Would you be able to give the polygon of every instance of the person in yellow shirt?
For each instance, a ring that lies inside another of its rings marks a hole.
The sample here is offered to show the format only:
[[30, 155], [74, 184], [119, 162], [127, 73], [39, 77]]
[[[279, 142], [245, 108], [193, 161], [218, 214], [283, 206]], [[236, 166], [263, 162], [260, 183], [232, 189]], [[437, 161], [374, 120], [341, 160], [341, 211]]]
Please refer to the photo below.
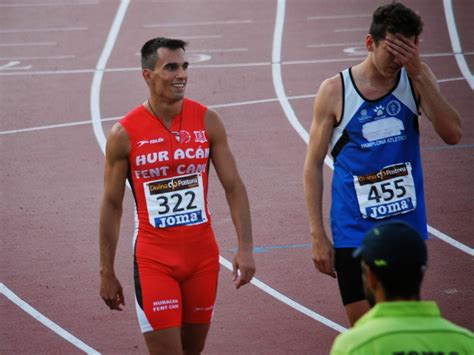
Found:
[[358, 258], [361, 264], [364, 289], [368, 302], [374, 307], [358, 320], [353, 328], [337, 337], [331, 349], [331, 355], [375, 355], [379, 354], [402, 355], [432, 354], [443, 355], [474, 355], [474, 334], [467, 329], [460, 327], [441, 317], [440, 310], [434, 301], [420, 301], [420, 288], [427, 265], [427, 249], [424, 241], [416, 230], [402, 221], [392, 221], [378, 224], [366, 234], [360, 247], [354, 251], [353, 257]]

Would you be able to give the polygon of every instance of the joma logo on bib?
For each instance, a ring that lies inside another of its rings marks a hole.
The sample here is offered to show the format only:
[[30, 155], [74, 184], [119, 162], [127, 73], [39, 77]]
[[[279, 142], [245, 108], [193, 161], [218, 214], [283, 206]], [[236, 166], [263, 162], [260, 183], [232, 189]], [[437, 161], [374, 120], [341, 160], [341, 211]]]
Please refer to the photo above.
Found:
[[192, 212], [176, 215], [169, 216], [163, 217], [155, 217], [155, 224], [157, 228], [163, 228], [175, 226], [196, 224], [202, 222], [203, 222], [201, 211]]
[[375, 206], [367, 208], [367, 215], [371, 218], [379, 219], [384, 218], [388, 216], [404, 213], [405, 211], [409, 211], [413, 209], [413, 204], [411, 199], [407, 197], [407, 199], [387, 204]]

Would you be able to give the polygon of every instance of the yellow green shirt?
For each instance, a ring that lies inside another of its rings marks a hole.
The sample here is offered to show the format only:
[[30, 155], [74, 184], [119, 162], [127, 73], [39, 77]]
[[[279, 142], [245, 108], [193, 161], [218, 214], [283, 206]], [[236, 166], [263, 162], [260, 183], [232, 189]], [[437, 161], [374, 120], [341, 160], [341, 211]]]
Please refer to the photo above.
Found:
[[441, 317], [439, 309], [435, 302], [429, 301], [396, 301], [379, 303], [356, 322], [353, 328], [337, 337], [331, 350], [331, 355], [436, 355], [474, 355], [474, 334], [467, 329], [460, 327]]

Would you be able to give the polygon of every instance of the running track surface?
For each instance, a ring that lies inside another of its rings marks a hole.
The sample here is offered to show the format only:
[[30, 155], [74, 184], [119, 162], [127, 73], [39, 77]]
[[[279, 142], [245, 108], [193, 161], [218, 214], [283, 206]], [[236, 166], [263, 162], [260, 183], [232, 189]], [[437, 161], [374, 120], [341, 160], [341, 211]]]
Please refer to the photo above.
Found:
[[[215, 229], [223, 258], [216, 309], [205, 352], [209, 354], [237, 353], [327, 353], [336, 334], [348, 326], [339, 298], [335, 281], [316, 272], [310, 259], [308, 226], [302, 188], [302, 169], [314, 95], [323, 79], [361, 61], [365, 53], [361, 47], [376, 1], [285, 1], [137, 0], [130, 3], [108, 0], [2, 0], [0, 4], [1, 156], [1, 200], [0, 353], [65, 353], [98, 352], [112, 354], [147, 353], [139, 331], [133, 303], [132, 258], [133, 201], [130, 191], [126, 192], [122, 231], [116, 259], [116, 271], [123, 284], [127, 304], [123, 312], [110, 312], [98, 296], [98, 219], [102, 185], [103, 158], [100, 134], [106, 134], [116, 120], [148, 97], [140, 72], [138, 52], [143, 42], [155, 36], [181, 37], [189, 41], [188, 53], [192, 62], [187, 95], [217, 110], [224, 121], [235, 156], [250, 196], [258, 272], [256, 284], [234, 291], [230, 272], [225, 268], [237, 245], [223, 192], [214, 173], [211, 177], [209, 197]], [[429, 242], [430, 263], [422, 294], [423, 298], [436, 300], [446, 318], [473, 330], [473, 266], [472, 247], [474, 140], [472, 73], [474, 69], [474, 28], [469, 23], [474, 7], [471, 0], [442, 1], [414, 0], [405, 2], [421, 14], [426, 24], [421, 43], [423, 59], [434, 70], [444, 94], [462, 115], [464, 136], [459, 146], [444, 146], [424, 117], [421, 121], [422, 143], [429, 225], [434, 234], [448, 237], [451, 244], [433, 236]], [[462, 71], [455, 57], [445, 14], [452, 8], [456, 57], [465, 64]], [[291, 116], [300, 125], [299, 134], [287, 118]], [[330, 184], [331, 170], [326, 168], [326, 192]], [[325, 217], [330, 197], [325, 193]], [[279, 292], [276, 298], [263, 290]]]

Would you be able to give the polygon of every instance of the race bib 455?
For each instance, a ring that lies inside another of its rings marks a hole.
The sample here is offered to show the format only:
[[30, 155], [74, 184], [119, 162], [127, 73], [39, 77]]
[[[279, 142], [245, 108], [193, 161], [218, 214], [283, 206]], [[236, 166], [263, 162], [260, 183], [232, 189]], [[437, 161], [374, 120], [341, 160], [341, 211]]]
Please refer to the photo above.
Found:
[[144, 183], [144, 189], [150, 225], [156, 228], [163, 228], [175, 226], [192, 225], [204, 223], [208, 220], [205, 209], [202, 174], [191, 174], [170, 178], [151, 181]]
[[363, 218], [369, 218], [380, 219], [412, 211], [416, 208], [416, 192], [412, 174], [411, 164], [407, 162], [384, 167], [380, 171], [361, 176], [353, 176], [355, 189], [359, 205], [360, 212]]

